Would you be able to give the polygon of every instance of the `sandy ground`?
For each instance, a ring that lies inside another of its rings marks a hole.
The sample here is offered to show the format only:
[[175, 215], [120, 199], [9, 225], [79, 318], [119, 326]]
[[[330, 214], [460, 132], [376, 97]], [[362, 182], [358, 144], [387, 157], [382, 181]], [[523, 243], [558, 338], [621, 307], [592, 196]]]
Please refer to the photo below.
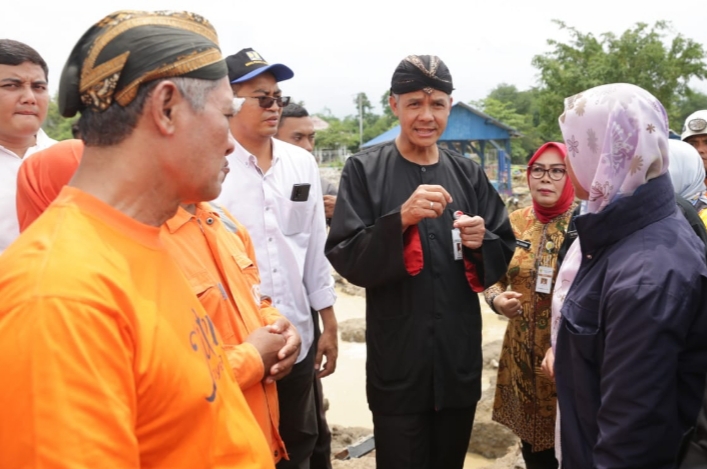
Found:
[[[327, 416], [329, 425], [337, 424], [348, 427], [352, 426], [372, 428], [372, 417], [367, 405], [365, 391], [365, 363], [366, 355], [365, 344], [339, 341], [339, 356], [336, 372], [323, 380], [324, 395], [328, 399], [330, 404]], [[365, 318], [365, 298], [358, 296], [352, 296], [337, 290], [338, 297], [335, 306], [335, 310], [338, 320], [342, 321], [353, 318]], [[481, 296], [483, 331], [483, 343], [501, 339], [505, 331], [506, 323], [490, 310]], [[484, 467], [493, 461], [469, 453], [465, 469], [471, 469]], [[483, 388], [489, 386], [488, 377], [484, 377]]]

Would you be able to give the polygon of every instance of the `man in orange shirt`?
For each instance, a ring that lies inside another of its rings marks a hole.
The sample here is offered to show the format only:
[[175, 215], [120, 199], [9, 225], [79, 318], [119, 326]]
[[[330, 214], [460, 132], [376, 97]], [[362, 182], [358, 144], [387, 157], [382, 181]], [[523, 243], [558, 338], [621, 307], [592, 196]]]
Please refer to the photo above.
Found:
[[[0, 402], [6, 403], [0, 423], [0, 467], [243, 468], [274, 468], [273, 459], [257, 423], [232, 375], [221, 337], [162, 242], [159, 227], [176, 213], [180, 204], [209, 200], [218, 195], [227, 169], [225, 157], [235, 148], [227, 120], [236, 112], [214, 29], [204, 18], [190, 13], [121, 11], [108, 16], [87, 31], [72, 52], [60, 80], [59, 105], [61, 113], [68, 118], [81, 111], [80, 128], [86, 147], [77, 172], [52, 205], [0, 256], [0, 366], [13, 380], [0, 387]], [[283, 335], [271, 334], [280, 338], [279, 361], [296, 352], [298, 345]]]
[[[244, 227], [222, 209], [206, 203], [181, 205], [175, 216], [162, 225], [161, 236], [165, 246], [179, 266], [210, 318], [223, 341], [223, 346], [238, 383], [270, 446], [275, 462], [279, 461], [286, 452], [278, 431], [279, 417], [276, 385], [273, 381], [289, 372], [296, 357], [295, 353], [281, 361], [277, 356], [282, 340], [273, 330], [288, 334], [296, 334], [293, 325], [273, 307], [269, 298], [261, 298], [259, 292], [260, 280], [251, 239]], [[71, 179], [80, 163], [84, 147], [80, 140], [65, 140], [35, 154], [21, 169], [18, 176], [17, 207], [20, 228], [22, 232], [41, 215]], [[277, 373], [269, 376], [274, 366]]]

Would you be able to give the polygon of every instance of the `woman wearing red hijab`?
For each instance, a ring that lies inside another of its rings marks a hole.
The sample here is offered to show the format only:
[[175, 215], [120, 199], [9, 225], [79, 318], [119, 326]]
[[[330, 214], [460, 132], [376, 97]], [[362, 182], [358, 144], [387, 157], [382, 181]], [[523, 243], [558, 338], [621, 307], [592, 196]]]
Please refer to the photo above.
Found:
[[565, 159], [567, 151], [563, 143], [549, 142], [539, 148], [530, 161], [527, 170], [527, 179], [533, 206], [511, 212], [510, 219], [517, 241], [517, 247], [505, 277], [485, 291], [485, 298], [494, 311], [509, 318], [500, 358], [493, 414], [494, 420], [510, 428], [522, 440], [522, 453], [528, 469], [554, 469], [558, 467], [554, 452], [556, 396], [554, 382], [541, 371], [541, 363], [550, 344], [551, 293], [558, 268], [558, 254], [564, 242], [574, 207], [574, 191], [566, 172]]

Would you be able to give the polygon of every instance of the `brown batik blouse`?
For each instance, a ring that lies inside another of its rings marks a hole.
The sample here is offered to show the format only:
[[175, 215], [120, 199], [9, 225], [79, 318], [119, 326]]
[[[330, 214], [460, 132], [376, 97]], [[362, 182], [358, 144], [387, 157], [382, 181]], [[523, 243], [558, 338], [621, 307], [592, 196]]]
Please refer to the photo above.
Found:
[[546, 351], [550, 346], [551, 293], [547, 294], [536, 292], [538, 266], [548, 266], [553, 268], [552, 280], [554, 284], [557, 273], [557, 253], [562, 244], [575, 205], [545, 225], [536, 218], [532, 207], [517, 210], [510, 214], [510, 221], [517, 240], [519, 241], [505, 277], [485, 291], [485, 297], [491, 306], [494, 297], [508, 289], [523, 294], [520, 299], [522, 311], [520, 315], [509, 320], [504, 339], [500, 357], [493, 413], [493, 419], [509, 428], [522, 440], [531, 444], [534, 452], [554, 448], [556, 401], [556, 392], [554, 382], [545, 376], [540, 367]]

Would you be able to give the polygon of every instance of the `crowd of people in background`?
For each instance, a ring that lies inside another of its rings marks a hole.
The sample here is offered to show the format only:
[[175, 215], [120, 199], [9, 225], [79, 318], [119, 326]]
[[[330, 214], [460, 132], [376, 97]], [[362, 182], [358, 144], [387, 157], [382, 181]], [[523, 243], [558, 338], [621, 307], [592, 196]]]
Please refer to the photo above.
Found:
[[311, 116], [280, 89], [296, 74], [285, 64], [269, 63], [252, 47], [224, 57], [215, 29], [205, 18], [190, 12], [117, 11], [91, 26], [73, 48], [59, 79], [58, 106], [64, 118], [79, 115], [73, 139], [55, 143], [41, 129], [49, 105], [47, 64], [35, 49], [11, 39], [0, 40], [0, 366], [8, 379], [0, 389], [0, 467], [268, 468], [331, 469], [331, 434], [326, 420], [321, 380], [337, 370], [338, 342], [333, 271], [366, 290], [366, 392], [373, 420], [378, 469], [462, 469], [481, 392], [481, 293], [493, 311], [508, 319], [496, 380], [493, 418], [517, 434], [527, 469], [707, 468], [707, 177], [707, 110], [697, 110], [686, 119], [679, 140], [672, 139], [664, 106], [646, 90], [630, 84], [604, 84], [567, 98], [558, 123], [564, 142], [545, 142], [529, 160], [525, 174], [533, 205], [510, 212], [478, 163], [438, 143], [449, 118], [454, 82], [448, 66], [436, 55], [408, 55], [393, 69], [388, 105], [401, 124], [398, 137], [347, 158], [338, 187], [321, 178], [313, 152], [316, 136]]

